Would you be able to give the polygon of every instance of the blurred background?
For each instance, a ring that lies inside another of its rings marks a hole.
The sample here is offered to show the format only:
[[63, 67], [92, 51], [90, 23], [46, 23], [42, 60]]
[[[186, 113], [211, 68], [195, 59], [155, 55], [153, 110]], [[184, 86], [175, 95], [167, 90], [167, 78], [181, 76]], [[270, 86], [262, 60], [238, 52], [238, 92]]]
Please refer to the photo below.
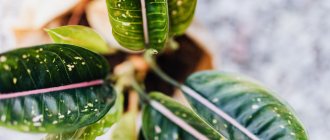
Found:
[[222, 70], [238, 72], [256, 78], [267, 86], [274, 90], [293, 107], [307, 128], [310, 135], [310, 140], [326, 140], [330, 135], [330, 120], [330, 97], [329, 93], [330, 89], [330, 0], [200, 0], [196, 15], [197, 19], [207, 27], [217, 42], [218, 51], [217, 52], [220, 60], [217, 64], [218, 68]]
[[[312, 140], [327, 140], [330, 136], [330, 121], [326, 120], [330, 117], [330, 95], [326, 92], [330, 91], [330, 0], [199, 0], [197, 8], [195, 20], [206, 29], [212, 38], [206, 38], [214, 43], [213, 52], [217, 69], [233, 72], [241, 73], [257, 79], [275, 91], [293, 107], [307, 128]], [[20, 45], [32, 43], [31, 38], [39, 38], [44, 33], [31, 33], [32, 28], [42, 25], [54, 16], [48, 13], [54, 13], [72, 8], [80, 0], [0, 0], [0, 53]], [[30, 17], [21, 12], [22, 8], [31, 12], [36, 12], [36, 9], [50, 12], [39, 13], [37, 17]], [[10, 133], [6, 130], [0, 128], [0, 139], [5, 139]], [[27, 34], [32, 37], [28, 39], [19, 37]]]

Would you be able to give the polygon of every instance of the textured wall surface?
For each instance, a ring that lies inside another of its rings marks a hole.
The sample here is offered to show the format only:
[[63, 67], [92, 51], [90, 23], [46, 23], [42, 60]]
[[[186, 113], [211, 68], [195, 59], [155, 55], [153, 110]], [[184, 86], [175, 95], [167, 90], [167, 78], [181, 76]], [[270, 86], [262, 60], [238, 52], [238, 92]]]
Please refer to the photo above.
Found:
[[[327, 140], [330, 136], [330, 121], [326, 120], [330, 117], [330, 96], [329, 94], [330, 88], [330, 1], [329, 0], [199, 0], [198, 10], [195, 17], [209, 29], [217, 44], [218, 49], [216, 53], [220, 56], [217, 65], [220, 69], [232, 72], [239, 72], [259, 80], [275, 91], [293, 107], [307, 128], [312, 140]], [[11, 43], [9, 36], [8, 21], [0, 20], [0, 51], [6, 50]], [[0, 19], [6, 17], [10, 21], [9, 15], [15, 14], [15, 11], [7, 9], [14, 9], [18, 0], [0, 0]], [[0, 130], [0, 139], [5, 139], [8, 131]], [[29, 137], [23, 135], [22, 139]]]

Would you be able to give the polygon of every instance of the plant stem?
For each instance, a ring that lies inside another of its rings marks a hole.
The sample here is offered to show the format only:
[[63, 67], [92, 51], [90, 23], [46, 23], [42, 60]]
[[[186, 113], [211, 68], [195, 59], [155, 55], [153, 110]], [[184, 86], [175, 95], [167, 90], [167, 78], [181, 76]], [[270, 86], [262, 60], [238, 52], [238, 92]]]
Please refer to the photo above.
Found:
[[142, 88], [137, 79], [135, 71], [136, 71], [136, 68], [135, 68], [133, 63], [129, 61], [127, 61], [117, 66], [114, 71], [115, 74], [117, 79], [116, 87], [119, 88], [116, 90], [122, 90], [123, 87], [128, 86], [133, 88], [138, 94], [141, 99], [142, 102], [147, 103], [149, 102], [149, 99], [144, 89]]
[[149, 104], [150, 100], [147, 94], [144, 89], [143, 90], [141, 86], [134, 77], [133, 79], [132, 77], [131, 84], [132, 88], [136, 91], [141, 99], [141, 102], [142, 100], [144, 104], [145, 103]]
[[155, 60], [155, 55], [157, 51], [153, 49], [149, 49], [145, 52], [144, 57], [145, 59], [149, 65], [152, 70], [160, 77], [167, 82], [179, 88], [181, 87], [181, 84], [172, 78], [170, 77], [164, 72], [160, 69]]
[[120, 83], [122, 82], [117, 82], [114, 86], [115, 90], [117, 94], [122, 94], [124, 90], [125, 87], [124, 84]]

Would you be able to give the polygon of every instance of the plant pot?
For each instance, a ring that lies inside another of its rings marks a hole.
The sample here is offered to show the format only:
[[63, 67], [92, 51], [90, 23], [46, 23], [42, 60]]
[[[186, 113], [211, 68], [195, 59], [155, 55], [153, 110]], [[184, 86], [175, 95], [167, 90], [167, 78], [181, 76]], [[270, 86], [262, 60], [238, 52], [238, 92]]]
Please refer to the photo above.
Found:
[[[196, 71], [212, 69], [213, 67], [213, 59], [207, 48], [203, 42], [199, 42], [195, 40], [186, 34], [186, 35], [175, 37], [175, 39], [180, 45], [179, 49], [175, 51], [170, 52], [166, 52], [162, 54], [157, 58], [157, 62], [160, 68], [171, 77], [180, 82], [184, 82], [185, 79], [191, 74]], [[152, 72], [148, 72], [145, 81], [146, 88], [148, 92], [153, 91], [160, 91], [168, 95], [172, 95], [175, 88], [161, 79], [157, 75]]]

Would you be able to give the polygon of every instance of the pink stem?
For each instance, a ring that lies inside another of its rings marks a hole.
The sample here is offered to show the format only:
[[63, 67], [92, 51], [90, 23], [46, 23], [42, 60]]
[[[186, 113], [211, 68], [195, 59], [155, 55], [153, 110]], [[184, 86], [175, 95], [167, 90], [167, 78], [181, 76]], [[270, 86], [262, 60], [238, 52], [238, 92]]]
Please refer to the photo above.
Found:
[[88, 87], [92, 86], [101, 85], [105, 82], [102, 80], [93, 80], [95, 81], [84, 82], [73, 84], [62, 86], [48, 88], [32, 90], [28, 91], [17, 92], [9, 93], [0, 93], [0, 100], [5, 99], [15, 98], [25, 96], [39, 94], [51, 92], [53, 92], [67, 90], [78, 88]]

